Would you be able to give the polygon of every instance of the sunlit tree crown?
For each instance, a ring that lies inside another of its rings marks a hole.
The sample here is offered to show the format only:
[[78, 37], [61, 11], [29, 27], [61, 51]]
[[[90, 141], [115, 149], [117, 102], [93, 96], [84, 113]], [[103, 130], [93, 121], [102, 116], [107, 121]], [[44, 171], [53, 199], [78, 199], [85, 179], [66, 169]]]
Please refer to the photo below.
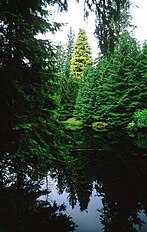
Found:
[[73, 77], [81, 78], [82, 75], [85, 67], [88, 65], [92, 65], [92, 61], [91, 54], [92, 54], [90, 45], [89, 45], [86, 33], [84, 29], [79, 29], [79, 31], [77, 39], [74, 46], [74, 51], [71, 62], [71, 70], [70, 75]]

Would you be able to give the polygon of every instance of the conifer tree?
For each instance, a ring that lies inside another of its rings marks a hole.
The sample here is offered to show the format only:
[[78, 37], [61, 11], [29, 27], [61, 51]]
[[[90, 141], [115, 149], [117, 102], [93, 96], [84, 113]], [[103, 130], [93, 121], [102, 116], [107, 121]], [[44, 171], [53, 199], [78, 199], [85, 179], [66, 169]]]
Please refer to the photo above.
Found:
[[109, 123], [115, 126], [125, 126], [129, 123], [132, 118], [135, 111], [143, 108], [145, 97], [145, 92], [146, 86], [144, 77], [139, 77], [138, 74], [139, 68], [138, 70], [138, 65], [140, 58], [141, 51], [135, 39], [131, 37], [128, 33], [124, 33], [120, 38], [119, 43], [117, 46], [112, 59], [110, 62], [112, 72], [110, 72], [107, 84], [109, 98], [107, 101], [107, 109], [106, 113], [108, 118], [107, 119]]
[[60, 103], [59, 114], [60, 120], [64, 120], [68, 118], [68, 117], [72, 117], [73, 110], [75, 102], [75, 95], [74, 93], [77, 85], [75, 85], [75, 82], [72, 77], [71, 79], [70, 72], [70, 66], [71, 62], [72, 54], [74, 50], [74, 33], [72, 29], [71, 27], [67, 35], [67, 42], [64, 46], [60, 44], [61, 45], [58, 45], [57, 55], [58, 59], [57, 65], [58, 67], [58, 74], [60, 82]]
[[85, 69], [83, 76], [79, 84], [79, 87], [77, 96], [75, 106], [74, 115], [77, 119], [81, 119], [83, 122], [90, 123], [91, 121], [91, 117], [94, 113], [95, 108], [92, 107], [92, 106], [95, 102], [95, 97], [96, 93], [94, 91], [95, 81], [97, 78], [97, 76], [95, 76], [94, 69], [93, 67]]
[[114, 52], [114, 50], [115, 46], [118, 41], [120, 35], [129, 25], [129, 18], [130, 20], [129, 10], [131, 2], [130, 0], [96, 0], [88, 1], [90, 0], [85, 0], [85, 14], [88, 15], [89, 13], [89, 9], [95, 12], [96, 18], [95, 24], [96, 24], [95, 32], [96, 36], [98, 39], [99, 47], [101, 51], [102, 54], [107, 55], [108, 55]]
[[0, 83], [0, 106], [2, 114], [0, 114], [0, 125], [1, 129], [0, 146], [0, 151], [2, 156], [8, 154], [12, 155], [20, 160], [25, 160], [30, 163], [35, 160], [39, 160], [44, 156], [48, 161], [52, 159], [52, 153], [57, 151], [59, 146], [57, 136], [59, 133], [55, 113], [58, 103], [56, 95], [58, 86], [58, 82], [56, 78], [56, 68], [54, 65], [54, 55], [52, 45], [46, 40], [42, 40], [37, 38], [38, 33], [44, 33], [48, 31], [54, 31], [60, 27], [58, 23], [52, 24], [50, 19], [48, 19], [49, 13], [46, 7], [48, 3], [52, 5], [57, 3], [61, 9], [66, 8], [66, 4], [59, 0], [55, 1], [43, 1], [37, 0], [23, 1], [17, 0], [9, 1], [3, 0], [0, 4], [1, 36], [1, 46], [0, 51], [1, 55], [0, 68], [0, 74], [1, 78]]
[[91, 50], [90, 45], [89, 45], [85, 30], [83, 29], [79, 29], [79, 31], [77, 39], [74, 46], [74, 51], [71, 62], [70, 73], [71, 77], [81, 78], [82, 75], [84, 71], [84, 68], [88, 65], [92, 65]]
[[127, 33], [122, 34], [116, 47], [114, 53], [111, 57], [104, 57], [100, 60], [98, 65], [95, 70], [91, 73], [87, 73], [84, 77], [82, 82], [83, 86], [79, 88], [79, 91], [76, 104], [75, 116], [86, 122], [97, 121], [101, 121], [109, 123], [109, 125], [113, 126], [126, 127], [127, 125], [132, 119], [135, 111], [142, 110], [146, 108], [146, 88], [147, 84], [146, 73], [146, 67], [145, 63], [146, 57], [146, 47], [145, 45], [142, 52], [135, 39], [134, 39]]
[[67, 80], [70, 76], [70, 67], [71, 63], [72, 55], [74, 51], [74, 39], [75, 35], [74, 32], [71, 27], [70, 27], [69, 31], [67, 35], [68, 40], [67, 43], [65, 51], [66, 56], [65, 58], [65, 62], [64, 69], [65, 75], [67, 78]]

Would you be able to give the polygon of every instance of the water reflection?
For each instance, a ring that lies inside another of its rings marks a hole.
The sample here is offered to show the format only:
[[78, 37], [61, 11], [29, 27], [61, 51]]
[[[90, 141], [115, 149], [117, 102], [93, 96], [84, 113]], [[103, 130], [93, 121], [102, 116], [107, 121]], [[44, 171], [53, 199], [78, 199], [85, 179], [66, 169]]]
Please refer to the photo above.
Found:
[[20, 232], [27, 232], [32, 231], [30, 232], [53, 231], [57, 232], [60, 231], [74, 231], [76, 227], [72, 221], [71, 217], [67, 216], [65, 212], [65, 205], [63, 204], [59, 205], [55, 202], [52, 204], [46, 201], [35, 201], [38, 194], [34, 193], [28, 193], [22, 190], [6, 189], [2, 189], [0, 192], [0, 206], [1, 210], [0, 215], [0, 231], [5, 232], [13, 231]]
[[139, 231], [143, 232], [147, 231], [147, 187], [147, 157], [145, 148], [141, 142], [142, 135], [129, 137], [125, 134], [113, 132], [109, 133], [98, 133], [90, 131], [84, 131], [72, 132], [72, 136], [78, 141], [72, 149], [71, 154], [72, 159], [43, 169], [43, 173], [37, 174], [40, 166], [34, 167], [28, 167], [15, 163], [8, 159], [7, 162], [1, 162], [1, 176], [0, 181], [1, 185], [0, 198], [0, 231], [5, 232], [13, 231], [20, 232], [46, 231], [57, 232], [68, 231], [87, 232], [134, 232]]
[[39, 200], [39, 196], [47, 196], [51, 192], [50, 187], [46, 185], [46, 186], [43, 190], [42, 187], [47, 181], [43, 177], [45, 174], [45, 168], [38, 172], [39, 167], [25, 165], [22, 161], [22, 163], [13, 162], [15, 161], [13, 159], [12, 161], [8, 155], [6, 160], [3, 159], [0, 163], [0, 167], [1, 171], [0, 176], [0, 232], [13, 232], [11, 231], [19, 232], [43, 232], [47, 231], [56, 232], [66, 232], [75, 231], [76, 225], [72, 220], [70, 216], [66, 214], [66, 207], [64, 203], [59, 204], [55, 201], [50, 202], [48, 199], [44, 200]]
[[87, 145], [90, 147], [94, 147], [94, 151], [82, 151], [86, 144], [80, 144], [82, 150], [72, 151], [72, 156], [76, 157], [74, 164], [66, 166], [65, 168], [58, 167], [58, 169], [53, 169], [50, 173], [50, 177], [55, 181], [56, 185], [53, 196], [57, 200], [64, 201], [70, 214], [79, 226], [80, 227], [76, 230], [80, 232], [98, 231], [113, 232], [118, 231], [122, 232], [141, 231], [147, 231], [147, 225], [143, 225], [147, 222], [146, 216], [147, 214], [147, 197], [146, 199], [147, 191], [146, 187], [147, 181], [147, 161], [145, 151], [139, 147], [136, 147], [134, 141], [127, 136], [119, 138], [118, 134], [111, 133], [99, 136], [94, 135]]

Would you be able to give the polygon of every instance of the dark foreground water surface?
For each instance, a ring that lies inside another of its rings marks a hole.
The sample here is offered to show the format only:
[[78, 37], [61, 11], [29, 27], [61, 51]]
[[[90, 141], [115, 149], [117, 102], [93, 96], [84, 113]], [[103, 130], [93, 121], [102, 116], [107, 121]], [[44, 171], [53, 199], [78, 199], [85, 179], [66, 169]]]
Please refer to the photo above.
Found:
[[140, 133], [134, 134], [130, 136], [117, 132], [96, 132], [83, 130], [76, 132], [72, 132], [71, 135], [77, 142], [73, 144], [70, 153], [71, 158], [64, 162], [59, 162], [49, 167], [44, 175], [39, 175], [41, 167], [38, 168], [38, 176], [34, 174], [33, 166], [26, 169], [22, 166], [13, 163], [9, 160], [1, 162], [1, 179], [0, 202], [0, 232], [7, 232], [11, 231], [20, 232], [60, 232], [64, 231], [91, 232], [147, 232], [147, 155], [146, 151], [147, 145], [147, 139], [146, 134]]

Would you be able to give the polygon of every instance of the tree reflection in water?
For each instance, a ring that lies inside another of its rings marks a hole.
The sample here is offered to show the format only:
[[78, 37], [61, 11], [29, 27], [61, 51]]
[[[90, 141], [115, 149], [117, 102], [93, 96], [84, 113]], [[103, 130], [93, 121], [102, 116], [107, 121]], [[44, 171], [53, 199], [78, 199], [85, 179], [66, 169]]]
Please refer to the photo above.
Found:
[[[1, 178], [0, 182], [1, 186], [0, 191], [0, 232], [13, 232], [11, 231], [19, 232], [43, 232], [47, 231], [56, 232], [64, 232], [75, 231], [76, 226], [71, 217], [66, 215], [66, 206], [63, 204], [59, 205], [55, 202], [41, 201], [37, 200], [39, 196], [44, 194], [48, 194], [48, 189], [41, 190], [42, 183], [43, 184], [42, 180], [38, 178], [37, 174], [36, 177], [34, 172], [31, 177], [27, 174], [28, 167], [24, 168], [16, 163], [13, 164], [9, 159], [9, 165], [1, 161]], [[32, 176], [35, 176], [33, 181]]]
[[[86, 231], [76, 227], [77, 222], [67, 214], [66, 207], [70, 204], [75, 216], [78, 203], [82, 215], [87, 211], [87, 215], [88, 221], [81, 221], [81, 223], [95, 224], [95, 228], [94, 232], [102, 231], [107, 232], [134, 232], [138, 231], [145, 232], [143, 225], [147, 222], [146, 217], [143, 223], [141, 216], [142, 211], [147, 216], [147, 158], [144, 147], [144, 141], [143, 143], [135, 136], [130, 137], [114, 132], [104, 134], [84, 131], [80, 131], [74, 136], [78, 142], [71, 153], [72, 159], [62, 162], [54, 164], [54, 166], [46, 167], [43, 172], [38, 174], [39, 166], [26, 167], [17, 163], [12, 163], [10, 159], [6, 159], [1, 164], [0, 185], [1, 183], [0, 198], [0, 231], [5, 232], [13, 231], [20, 232], [42, 232], [49, 231], [54, 232], [71, 231], [86, 232]], [[66, 204], [57, 204], [56, 199], [51, 203], [50, 197], [44, 201], [39, 200], [41, 195], [50, 196], [50, 192], [52, 187], [46, 178], [48, 172], [57, 185], [56, 190], [61, 197], [65, 191], [67, 195]], [[98, 199], [102, 201], [102, 208], [99, 208], [98, 200], [95, 208], [97, 209], [95, 219], [100, 221], [101, 225], [99, 228], [92, 216], [93, 214], [88, 207], [93, 200], [93, 193], [97, 194]], [[92, 149], [87, 151], [83, 150], [79, 152], [75, 149], [83, 149], [87, 148]], [[78, 214], [78, 219], [80, 222], [80, 215]], [[140, 134], [139, 138], [143, 138]]]
[[[90, 141], [88, 135], [79, 136], [87, 142], [87, 148], [94, 147], [95, 151], [90, 151], [72, 152], [72, 156], [76, 158], [73, 166], [69, 165], [64, 168], [59, 167], [58, 170], [52, 172], [51, 176], [58, 181], [58, 192], [61, 194], [65, 189], [68, 194], [69, 202], [73, 207], [79, 202], [81, 212], [88, 209], [88, 204], [92, 199], [91, 195], [95, 188], [98, 195], [102, 200], [103, 208], [98, 210], [100, 217], [99, 219], [103, 225], [103, 232], [127, 232], [146, 231], [142, 229], [145, 222], [141, 220], [139, 211], [147, 215], [147, 191], [146, 187], [147, 183], [147, 160], [144, 148], [135, 146], [136, 143], [130, 138], [125, 135], [119, 137], [118, 133], [108, 133], [103, 136], [95, 134]], [[95, 231], [99, 231], [98, 227]], [[85, 142], [83, 146], [82, 148], [85, 147]], [[92, 220], [91, 223], [95, 223]], [[142, 230], [138, 230], [139, 227]], [[146, 224], [147, 220], [145, 220]]]

